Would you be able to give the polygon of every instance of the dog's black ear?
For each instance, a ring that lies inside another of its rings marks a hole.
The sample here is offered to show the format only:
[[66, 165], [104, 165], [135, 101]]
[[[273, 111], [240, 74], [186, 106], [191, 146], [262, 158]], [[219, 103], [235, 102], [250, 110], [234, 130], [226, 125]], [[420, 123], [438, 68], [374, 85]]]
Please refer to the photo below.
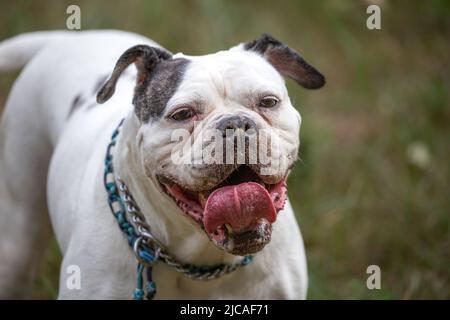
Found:
[[291, 78], [306, 89], [316, 89], [322, 87], [325, 83], [325, 77], [317, 70], [306, 62], [296, 51], [269, 35], [263, 34], [261, 37], [244, 45], [244, 50], [254, 51], [264, 56], [267, 61], [281, 74]]
[[123, 53], [118, 60], [110, 77], [102, 87], [97, 94], [97, 102], [101, 104], [107, 101], [114, 94], [117, 81], [122, 73], [131, 63], [135, 63], [138, 70], [137, 81], [137, 85], [141, 85], [147, 81], [150, 74], [156, 65], [163, 60], [168, 60], [172, 58], [172, 55], [168, 52], [162, 49], [145, 45], [137, 45], [130, 48]]

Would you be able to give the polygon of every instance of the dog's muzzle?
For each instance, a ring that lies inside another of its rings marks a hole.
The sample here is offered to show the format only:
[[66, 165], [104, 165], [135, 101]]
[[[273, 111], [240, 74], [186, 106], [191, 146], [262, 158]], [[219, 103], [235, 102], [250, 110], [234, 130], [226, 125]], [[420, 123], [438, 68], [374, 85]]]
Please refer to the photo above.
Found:
[[197, 222], [205, 231], [210, 239], [219, 247], [232, 254], [239, 255], [246, 255], [260, 251], [271, 239], [272, 224], [276, 221], [277, 213], [283, 209], [287, 196], [287, 189], [285, 179], [273, 184], [266, 184], [248, 165], [241, 165], [236, 168], [227, 178], [214, 187], [208, 190], [197, 191], [189, 190], [174, 182], [167, 179], [159, 179], [166, 193], [173, 199], [183, 212]]

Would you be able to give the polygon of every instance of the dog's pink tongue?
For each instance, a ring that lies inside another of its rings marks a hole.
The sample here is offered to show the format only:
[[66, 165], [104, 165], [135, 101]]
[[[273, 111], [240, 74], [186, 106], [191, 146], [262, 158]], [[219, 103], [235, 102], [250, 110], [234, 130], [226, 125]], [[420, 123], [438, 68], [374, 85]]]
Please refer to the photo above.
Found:
[[203, 221], [205, 228], [208, 233], [213, 233], [219, 227], [225, 224], [229, 224], [234, 231], [241, 231], [250, 228], [254, 222], [263, 217], [271, 223], [275, 222], [276, 218], [276, 211], [272, 200], [267, 190], [260, 184], [253, 182], [246, 182], [242, 184], [222, 187], [216, 190], [209, 196], [205, 205]]

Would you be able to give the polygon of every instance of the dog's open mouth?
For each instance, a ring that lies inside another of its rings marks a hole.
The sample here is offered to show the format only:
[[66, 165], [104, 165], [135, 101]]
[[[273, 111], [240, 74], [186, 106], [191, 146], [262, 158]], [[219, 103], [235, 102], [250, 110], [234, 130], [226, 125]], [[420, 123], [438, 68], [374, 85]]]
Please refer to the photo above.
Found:
[[276, 220], [278, 212], [283, 209], [287, 194], [286, 183], [284, 179], [275, 184], [265, 184], [257, 174], [249, 167], [245, 165], [241, 165], [236, 169], [222, 182], [210, 190], [198, 192], [188, 190], [175, 183], [161, 183], [166, 192], [183, 211], [203, 227], [208, 236], [216, 245], [230, 253], [237, 255], [246, 255], [260, 251], [271, 240], [272, 224]]

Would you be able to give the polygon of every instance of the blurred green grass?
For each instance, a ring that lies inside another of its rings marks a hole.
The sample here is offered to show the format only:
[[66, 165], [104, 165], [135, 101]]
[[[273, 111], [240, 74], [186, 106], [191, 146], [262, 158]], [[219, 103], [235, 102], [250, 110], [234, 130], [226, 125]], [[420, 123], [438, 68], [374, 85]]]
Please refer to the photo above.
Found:
[[[77, 3], [81, 8], [83, 29], [109, 28], [130, 30], [151, 37], [173, 52], [182, 51], [189, 54], [203, 54], [229, 47], [268, 32], [295, 48], [327, 77], [327, 87], [318, 91], [306, 91], [287, 81], [291, 97], [303, 117], [300, 160], [289, 180], [289, 192], [304, 236], [309, 266], [309, 299], [366, 299], [450, 299], [449, 168], [450, 156], [449, 139], [450, 135], [449, 74], [450, 2], [445, 0], [421, 1], [254, 1], [52, 1], [0, 1], [0, 40], [30, 30], [65, 29], [66, 6]], [[33, 295], [38, 299], [54, 298], [57, 292], [60, 255], [55, 242], [48, 251]], [[372, 31], [365, 28], [366, 8], [369, 3], [381, 4], [382, 11], [382, 30]], [[366, 267], [372, 264], [380, 265], [382, 273], [382, 290], [366, 289]], [[2, 106], [16, 74], [0, 76], [0, 101]]]

